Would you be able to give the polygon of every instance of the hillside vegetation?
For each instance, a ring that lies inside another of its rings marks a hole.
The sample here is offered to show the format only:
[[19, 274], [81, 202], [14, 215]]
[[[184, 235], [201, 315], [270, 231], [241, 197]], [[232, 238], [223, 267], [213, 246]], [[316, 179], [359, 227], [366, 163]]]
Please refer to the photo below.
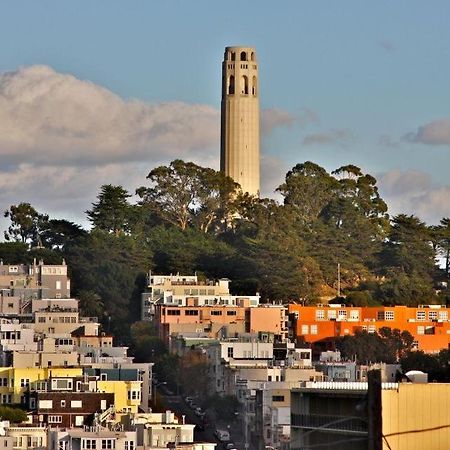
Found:
[[[285, 200], [281, 204], [269, 198], [256, 199], [242, 194], [234, 181], [211, 169], [177, 160], [167, 166], [157, 167], [149, 173], [145, 185], [136, 189], [139, 201], [131, 201], [131, 194], [121, 186], [103, 185], [95, 201], [86, 212], [93, 229], [87, 231], [69, 221], [50, 218], [26, 203], [11, 206], [5, 213], [11, 224], [5, 235], [6, 241], [0, 244], [0, 257], [6, 264], [30, 261], [35, 257], [44, 259], [47, 263], [67, 261], [73, 285], [73, 294], [79, 297], [84, 314], [99, 316], [104, 325], [126, 340], [132, 323], [139, 318], [140, 294], [145, 286], [145, 273], [151, 270], [160, 274], [178, 273], [191, 274], [212, 278], [226, 277], [232, 280], [231, 288], [234, 293], [261, 294], [263, 301], [310, 303], [329, 301], [337, 295], [339, 263], [341, 295], [340, 301], [356, 305], [446, 303], [450, 300], [447, 284], [450, 270], [450, 219], [444, 217], [439, 226], [428, 226], [417, 217], [401, 214], [390, 218], [387, 206], [379, 194], [375, 178], [352, 165], [344, 166], [331, 173], [311, 162], [295, 165], [277, 190]], [[437, 257], [445, 261], [444, 268], [437, 267]]]

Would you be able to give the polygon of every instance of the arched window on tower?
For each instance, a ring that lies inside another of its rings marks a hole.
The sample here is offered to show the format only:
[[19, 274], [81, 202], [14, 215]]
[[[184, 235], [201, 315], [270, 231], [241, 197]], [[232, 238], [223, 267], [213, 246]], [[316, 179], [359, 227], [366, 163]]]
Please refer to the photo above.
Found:
[[248, 94], [248, 77], [244, 75], [244, 76], [241, 77], [241, 94]]
[[234, 94], [235, 92], [235, 78], [232, 74], [229, 78], [228, 83], [228, 94]]
[[242, 53], [241, 51], [240, 57], [241, 61], [247, 61], [247, 54], [244, 50]]
[[231, 52], [231, 61], [235, 61], [235, 52]]
[[252, 83], [252, 94], [256, 96], [257, 94], [257, 80], [256, 76], [253, 76]]
[[255, 59], [255, 57], [254, 52], [251, 52], [251, 61], [254, 61]]

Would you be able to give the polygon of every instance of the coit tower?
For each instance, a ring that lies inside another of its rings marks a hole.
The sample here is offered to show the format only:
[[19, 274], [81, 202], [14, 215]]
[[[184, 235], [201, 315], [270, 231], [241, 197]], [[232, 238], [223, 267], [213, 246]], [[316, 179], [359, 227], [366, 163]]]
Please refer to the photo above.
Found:
[[243, 191], [255, 196], [259, 196], [260, 186], [259, 109], [258, 67], [255, 49], [248, 47], [226, 47], [222, 67], [221, 132], [221, 170], [241, 185]]

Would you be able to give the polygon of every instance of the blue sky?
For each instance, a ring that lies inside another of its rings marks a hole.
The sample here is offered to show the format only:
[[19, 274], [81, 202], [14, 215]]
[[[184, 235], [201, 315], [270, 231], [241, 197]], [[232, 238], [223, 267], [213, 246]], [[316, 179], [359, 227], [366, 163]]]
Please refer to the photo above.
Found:
[[[250, 1], [214, 2], [210, 1], [16, 1], [2, 4], [0, 21], [0, 117], [9, 127], [0, 125], [0, 208], [25, 200], [54, 215], [81, 218], [103, 183], [121, 183], [131, 189], [145, 183], [145, 175], [153, 166], [180, 157], [217, 166], [219, 143], [217, 134], [220, 93], [220, 66], [225, 45], [255, 45], [259, 59], [261, 108], [265, 111], [266, 128], [262, 140], [264, 193], [269, 193], [281, 182], [284, 172], [298, 162], [312, 160], [331, 170], [351, 162], [378, 177], [381, 191], [394, 212], [414, 213], [430, 223], [450, 214], [450, 184], [448, 173], [450, 159], [450, 2], [446, 1]], [[114, 127], [110, 140], [108, 127]], [[104, 119], [112, 111], [111, 121]]]

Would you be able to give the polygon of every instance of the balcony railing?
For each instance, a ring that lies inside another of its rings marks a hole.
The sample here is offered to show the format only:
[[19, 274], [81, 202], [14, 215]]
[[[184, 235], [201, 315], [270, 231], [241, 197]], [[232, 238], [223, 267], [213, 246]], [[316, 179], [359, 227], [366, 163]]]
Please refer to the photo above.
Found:
[[361, 434], [367, 434], [368, 426], [366, 419], [355, 416], [339, 416], [327, 415], [305, 414], [291, 414], [291, 426], [312, 429], [321, 429], [330, 431], [345, 432]]

